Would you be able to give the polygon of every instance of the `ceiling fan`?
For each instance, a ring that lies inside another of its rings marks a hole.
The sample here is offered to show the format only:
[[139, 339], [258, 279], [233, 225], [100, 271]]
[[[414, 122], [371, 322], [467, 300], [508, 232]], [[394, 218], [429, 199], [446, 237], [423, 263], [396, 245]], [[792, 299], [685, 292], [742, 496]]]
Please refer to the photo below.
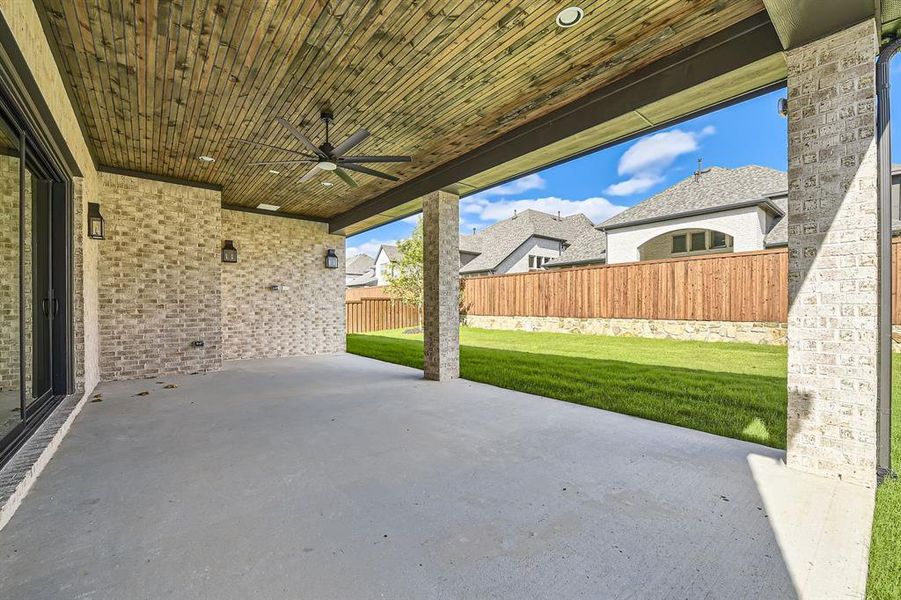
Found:
[[301, 143], [309, 152], [303, 152], [244, 139], [234, 138], [240, 142], [283, 151], [301, 156], [303, 158], [284, 160], [253, 162], [247, 164], [251, 166], [264, 166], [281, 165], [291, 167], [311, 163], [311, 168], [299, 181], [304, 182], [309, 180], [320, 171], [333, 172], [350, 187], [359, 187], [347, 171], [353, 171], [392, 181], [398, 181], [397, 177], [362, 165], [362, 163], [390, 163], [409, 162], [413, 159], [409, 156], [347, 156], [347, 152], [371, 135], [366, 129], [360, 129], [335, 147], [329, 142], [329, 128], [334, 118], [332, 112], [324, 111], [319, 115], [325, 126], [325, 142], [318, 147], [292, 124], [282, 117], [277, 117], [276, 121]]

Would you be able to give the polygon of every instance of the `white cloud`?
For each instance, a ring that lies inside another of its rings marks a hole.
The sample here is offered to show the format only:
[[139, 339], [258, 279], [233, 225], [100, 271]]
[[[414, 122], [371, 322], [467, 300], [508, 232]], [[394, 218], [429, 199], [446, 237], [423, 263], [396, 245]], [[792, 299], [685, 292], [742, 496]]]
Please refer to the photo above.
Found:
[[657, 133], [641, 139], [628, 148], [620, 159], [618, 166], [618, 175], [630, 177], [609, 187], [605, 190], [608, 194], [620, 196], [633, 194], [645, 191], [664, 180], [663, 173], [678, 157], [698, 150], [700, 140], [715, 133], [714, 126], [707, 126], [699, 131], [686, 131], [678, 129]]
[[421, 213], [418, 213], [402, 219], [400, 221], [407, 224], [411, 225], [415, 227], [418, 223], [421, 217]]
[[605, 191], [610, 194], [616, 196], [625, 196], [643, 192], [664, 180], [663, 176], [651, 175], [645, 175], [643, 176], [637, 176], [608, 186]]
[[368, 254], [370, 257], [375, 258], [381, 245], [395, 245], [397, 240], [379, 240], [374, 238], [365, 242], [352, 246], [348, 246], [346, 249], [346, 257], [351, 258], [360, 254]]
[[518, 179], [496, 187], [490, 188], [479, 193], [478, 196], [485, 197], [502, 197], [515, 195], [538, 189], [544, 189], [545, 185], [545, 181], [540, 175], [536, 173]]
[[529, 209], [533, 209], [552, 214], [559, 212], [564, 216], [580, 213], [584, 214], [594, 222], [599, 223], [624, 210], [625, 206], [616, 205], [601, 197], [595, 197], [582, 200], [570, 200], [552, 196], [548, 197], [532, 199], [490, 201], [477, 195], [461, 200], [461, 212], [474, 216], [481, 221], [495, 222], [513, 216], [515, 210], [519, 212]]

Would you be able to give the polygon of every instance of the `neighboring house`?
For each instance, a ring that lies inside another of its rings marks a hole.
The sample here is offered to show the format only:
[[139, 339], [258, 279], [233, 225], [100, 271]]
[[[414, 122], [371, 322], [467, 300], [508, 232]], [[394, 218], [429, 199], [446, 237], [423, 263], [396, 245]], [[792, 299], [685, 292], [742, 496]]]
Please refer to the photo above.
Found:
[[[560, 258], [546, 263], [545, 268], [563, 268], [699, 255], [751, 251], [787, 245], [787, 178], [785, 172], [752, 165], [733, 169], [714, 167], [703, 173], [689, 177], [598, 225], [598, 232], [576, 239]], [[901, 229], [901, 165], [892, 165], [892, 201], [893, 231], [897, 234]]]
[[[524, 272], [541, 269], [562, 256], [569, 246], [581, 237], [598, 235], [594, 225], [585, 215], [579, 214], [562, 217], [530, 209], [490, 226], [471, 235], [461, 235], [459, 241], [461, 275], [499, 274]], [[348, 278], [347, 287], [360, 287], [387, 284], [387, 274], [398, 255], [398, 247], [391, 245], [381, 245], [372, 269], [354, 278]]]
[[375, 276], [377, 280], [376, 285], [388, 285], [387, 277], [392, 268], [392, 263], [398, 259], [399, 251], [396, 245], [381, 245], [375, 259]]
[[[393, 245], [381, 245], [374, 260], [366, 255], [359, 255], [351, 259], [348, 265], [346, 281], [346, 287], [367, 287], [387, 285], [387, 274], [391, 268], [391, 264], [397, 259], [399, 252], [397, 246]], [[364, 256], [369, 260], [360, 264], [363, 265], [368, 264], [368, 266], [363, 272], [351, 277], [350, 269], [353, 264], [356, 271], [357, 267], [355, 264], [358, 258]]]
[[571, 268], [605, 264], [606, 260], [606, 234], [596, 229], [592, 229], [577, 237], [571, 244], [567, 244], [562, 255], [545, 263], [544, 269], [552, 269]]
[[786, 212], [787, 182], [786, 172], [753, 165], [732, 169], [714, 167], [699, 175], [693, 175], [602, 223], [599, 228], [607, 234], [606, 260], [608, 264], [705, 254], [750, 251], [786, 244], [786, 229], [782, 220]]
[[373, 271], [375, 263], [375, 259], [366, 254], [360, 254], [347, 261], [345, 272], [345, 280], [346, 284], [350, 285], [352, 281], [357, 280]]
[[563, 217], [529, 209], [470, 235], [460, 237], [461, 275], [477, 275], [515, 273], [544, 268], [550, 261], [560, 258], [568, 246], [581, 236], [594, 231], [594, 224], [582, 213]]

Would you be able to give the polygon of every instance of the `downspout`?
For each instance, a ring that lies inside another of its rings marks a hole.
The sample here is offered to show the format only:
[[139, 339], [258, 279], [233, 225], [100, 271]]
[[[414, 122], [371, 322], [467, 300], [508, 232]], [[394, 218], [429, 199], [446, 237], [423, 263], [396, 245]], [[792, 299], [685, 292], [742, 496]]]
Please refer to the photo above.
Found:
[[878, 328], [878, 365], [879, 371], [877, 429], [877, 477], [880, 482], [886, 478], [894, 476], [891, 463], [892, 357], [892, 255], [892, 210], [891, 203], [892, 167], [891, 152], [890, 67], [891, 59], [901, 46], [901, 38], [893, 40], [880, 51], [876, 65], [877, 120], [878, 180], [878, 231], [879, 253], [878, 273], [879, 285]]

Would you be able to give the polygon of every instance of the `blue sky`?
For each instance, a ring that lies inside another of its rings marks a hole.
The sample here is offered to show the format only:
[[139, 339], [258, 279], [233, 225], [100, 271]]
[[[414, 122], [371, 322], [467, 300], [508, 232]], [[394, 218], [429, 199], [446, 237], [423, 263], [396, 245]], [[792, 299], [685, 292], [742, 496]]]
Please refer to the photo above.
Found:
[[[461, 200], [461, 233], [470, 233], [512, 215], [514, 210], [532, 208], [565, 215], [582, 212], [598, 223], [660, 191], [693, 173], [700, 157], [704, 166], [737, 167], [752, 164], [787, 170], [787, 122], [777, 111], [778, 99], [785, 96], [784, 89], [734, 105], [626, 143], [603, 150]], [[393, 243], [408, 236], [418, 217], [412, 217], [347, 238], [347, 255], [366, 253], [374, 257], [379, 245]], [[901, 110], [901, 60], [892, 64], [892, 104], [896, 114]], [[893, 129], [894, 162], [900, 162], [901, 126]]]

